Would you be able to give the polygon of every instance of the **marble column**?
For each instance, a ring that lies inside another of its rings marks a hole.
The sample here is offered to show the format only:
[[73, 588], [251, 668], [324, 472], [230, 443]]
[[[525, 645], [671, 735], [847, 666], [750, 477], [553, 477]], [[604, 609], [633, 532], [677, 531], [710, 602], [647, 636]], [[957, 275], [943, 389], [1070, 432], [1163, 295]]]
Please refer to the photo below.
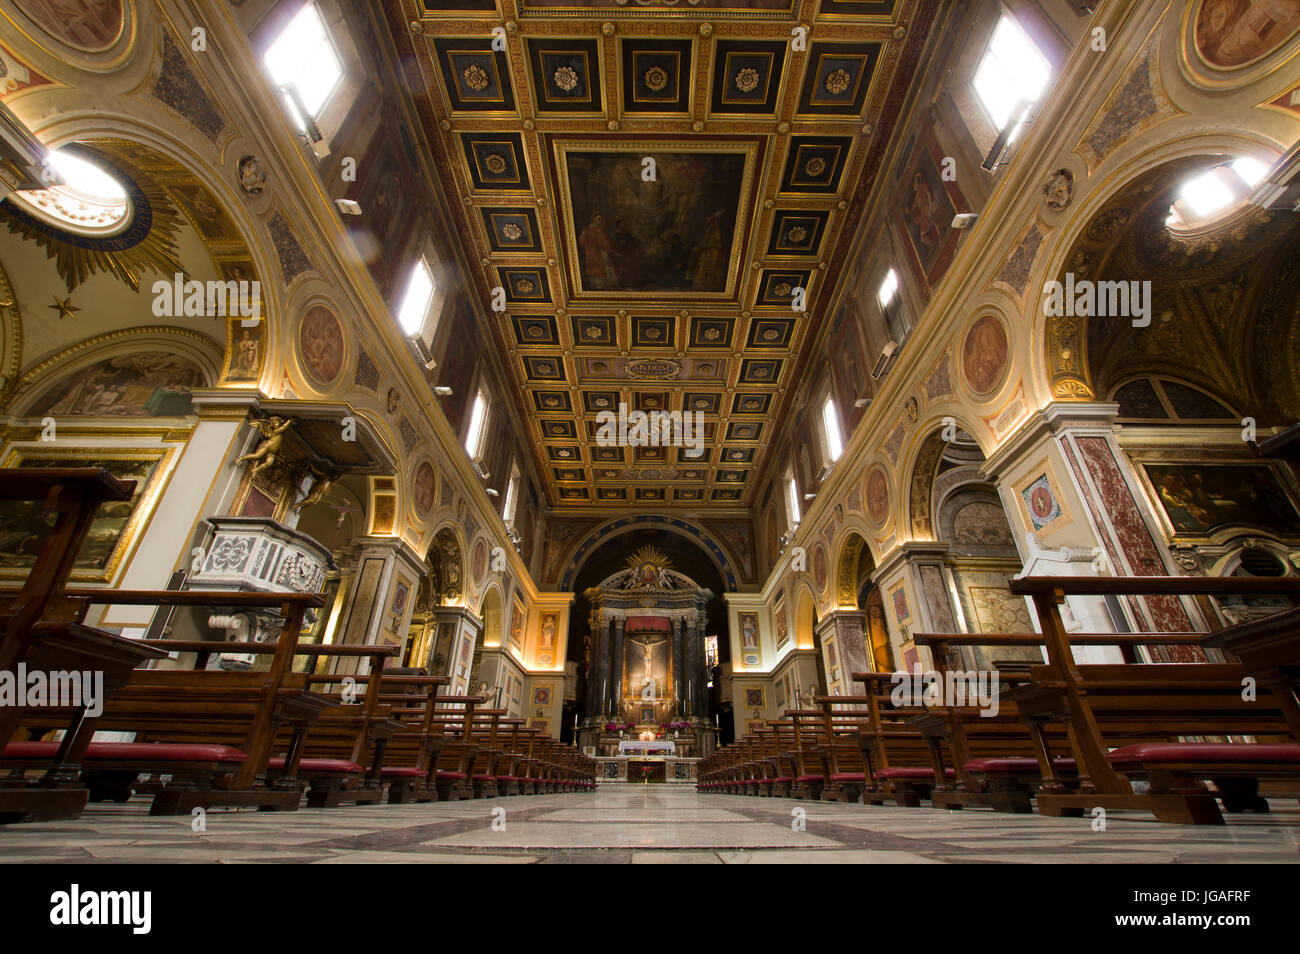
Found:
[[698, 621], [694, 618], [690, 618], [685, 622], [686, 634], [686, 669], [690, 686], [691, 712], [692, 716], [703, 716], [707, 709], [703, 699], [701, 674], [702, 664]]
[[588, 718], [597, 718], [603, 714], [602, 676], [601, 672], [605, 638], [603, 625], [606, 621], [594, 613], [590, 619], [591, 639], [591, 646], [587, 677], [586, 709]]
[[687, 677], [684, 668], [686, 658], [683, 639], [683, 620], [679, 617], [673, 617], [672, 624], [673, 655], [672, 660], [672, 677], [675, 705], [674, 715], [683, 715], [685, 711]]
[[625, 617], [619, 616], [614, 618], [614, 629], [611, 653], [611, 666], [609, 698], [616, 714], [621, 712], [623, 689], [624, 631]]

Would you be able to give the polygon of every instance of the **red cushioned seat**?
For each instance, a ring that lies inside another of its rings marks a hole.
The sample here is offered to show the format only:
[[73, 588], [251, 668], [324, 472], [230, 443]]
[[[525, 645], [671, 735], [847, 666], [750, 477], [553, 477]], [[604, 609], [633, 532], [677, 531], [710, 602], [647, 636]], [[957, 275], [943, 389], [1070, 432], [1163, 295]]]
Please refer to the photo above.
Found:
[[466, 778], [465, 773], [457, 772], [448, 772], [439, 770], [436, 777], [440, 780], [462, 780]]
[[[876, 779], [933, 779], [934, 775], [932, 768], [916, 767], [889, 767], [875, 772]], [[955, 778], [955, 771], [950, 768], [945, 770], [946, 777]]]
[[[199, 743], [92, 743], [86, 748], [85, 761], [128, 761], [241, 763], [247, 760], [247, 755], [239, 749], [228, 746]], [[5, 746], [4, 757], [15, 759], [51, 759], [57, 755], [59, 742], [12, 742]]]
[[424, 771], [412, 767], [390, 766], [383, 766], [380, 771], [382, 777], [413, 778], [424, 776]]
[[1259, 763], [1300, 764], [1300, 745], [1289, 743], [1140, 743], [1123, 747], [1110, 752], [1107, 757], [1112, 764], [1155, 763]]
[[[314, 772], [338, 774], [361, 774], [364, 770], [362, 766], [349, 760], [328, 758], [301, 758], [299, 765], [299, 772]], [[279, 757], [269, 759], [268, 768], [272, 770], [279, 770], [285, 767], [286, 759]]]
[[797, 778], [798, 783], [815, 782], [820, 782], [824, 781], [824, 776], [820, 775], [802, 775]]
[[780, 777], [770, 780], [774, 783], [779, 784], [790, 784], [793, 780], [789, 777]]
[[[963, 769], [968, 772], [977, 772], [985, 774], [1020, 772], [1037, 772], [1039, 767], [1037, 759], [1026, 757], [984, 757], [970, 760], [964, 764]], [[1053, 763], [1056, 768], [1073, 771], [1076, 767], [1074, 758], [1054, 758]]]
[[865, 773], [835, 773], [831, 775], [831, 780], [836, 782], [847, 781], [854, 781], [861, 782], [865, 781]]
[[490, 782], [495, 781], [495, 777], [487, 774], [475, 774], [474, 780], [480, 782]]

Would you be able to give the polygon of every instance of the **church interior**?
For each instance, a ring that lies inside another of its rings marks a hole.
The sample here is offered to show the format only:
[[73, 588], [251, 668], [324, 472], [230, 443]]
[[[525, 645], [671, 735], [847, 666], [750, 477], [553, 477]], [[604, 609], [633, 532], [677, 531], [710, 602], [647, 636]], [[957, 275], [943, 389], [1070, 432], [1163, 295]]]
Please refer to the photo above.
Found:
[[0, 0], [0, 862], [294, 862], [1296, 863], [1300, 851], [1300, 0]]

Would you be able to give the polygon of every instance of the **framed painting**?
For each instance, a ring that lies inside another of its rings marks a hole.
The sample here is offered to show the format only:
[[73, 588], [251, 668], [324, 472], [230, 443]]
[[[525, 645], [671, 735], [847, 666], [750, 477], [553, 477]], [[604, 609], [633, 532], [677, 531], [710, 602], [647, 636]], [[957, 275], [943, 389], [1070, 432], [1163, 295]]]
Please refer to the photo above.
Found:
[[[597, 141], [557, 143], [556, 149], [567, 257], [571, 282], [580, 295], [622, 298], [702, 296], [723, 298], [734, 294], [746, 228], [747, 202], [757, 158], [758, 143], [637, 142], [613, 144]], [[653, 178], [643, 178], [648, 159], [653, 161]]]
[[747, 708], [751, 708], [756, 707], [761, 708], [765, 708], [765, 695], [762, 687], [746, 687], [745, 691], [745, 704]]
[[532, 704], [535, 706], [546, 706], [550, 704], [551, 700], [552, 686], [549, 684], [533, 686], [532, 695]]
[[1269, 530], [1287, 538], [1300, 538], [1300, 510], [1272, 467], [1266, 464], [1142, 461], [1139, 470], [1168, 527], [1174, 534], [1187, 537], [1207, 537], [1215, 531], [1229, 526], [1252, 527]]
[[516, 592], [513, 601], [512, 614], [508, 633], [509, 649], [518, 657], [522, 657], [523, 641], [523, 633], [525, 614], [525, 607], [522, 600]]
[[945, 175], [945, 156], [931, 129], [927, 128], [913, 149], [905, 167], [906, 173], [896, 201], [894, 220], [913, 274], [928, 297], [928, 290], [938, 283], [955, 255], [959, 232], [950, 225], [957, 210], [969, 208], [953, 174]]
[[[135, 481], [135, 492], [129, 501], [104, 503], [93, 519], [85, 541], [74, 564], [70, 579], [77, 582], [110, 583], [133, 552], [156, 506], [179, 453], [180, 447], [103, 448], [97, 447], [59, 448], [36, 446], [11, 447], [1, 466], [8, 468], [76, 468], [101, 467], [119, 479]], [[33, 564], [41, 542], [50, 529], [42, 510], [42, 502], [0, 501], [0, 524], [5, 530], [0, 536], [0, 578], [23, 578]]]

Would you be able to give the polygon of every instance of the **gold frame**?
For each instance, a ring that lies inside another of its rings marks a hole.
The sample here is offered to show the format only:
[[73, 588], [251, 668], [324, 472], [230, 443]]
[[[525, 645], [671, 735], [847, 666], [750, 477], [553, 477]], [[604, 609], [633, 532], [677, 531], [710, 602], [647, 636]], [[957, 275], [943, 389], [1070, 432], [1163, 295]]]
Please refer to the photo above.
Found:
[[[1196, 460], [1171, 456], [1172, 449], [1146, 449], [1124, 448], [1144, 497], [1161, 531], [1171, 543], [1183, 545], [1213, 545], [1224, 539], [1226, 527], [1221, 526], [1208, 532], [1189, 532], [1176, 529], [1163, 501], [1147, 470], [1149, 466], [1193, 467], [1198, 465], [1211, 466], [1236, 466], [1268, 471], [1296, 513], [1300, 515], [1300, 494], [1290, 479], [1287, 470], [1277, 462], [1259, 458], [1253, 459], [1212, 450]], [[1297, 535], [1287, 535], [1279, 529], [1257, 528], [1253, 531], [1236, 529], [1231, 535], [1246, 535], [1250, 533], [1283, 541], [1294, 541]]]
[[[97, 460], [154, 461], [155, 468], [147, 483], [139, 492], [137, 501], [103, 571], [74, 568], [70, 575], [70, 581], [112, 584], [122, 566], [130, 560], [149, 525], [177, 463], [182, 446], [148, 446], [132, 447], [83, 445], [75, 447], [47, 447], [40, 445], [10, 443], [7, 448], [0, 469], [16, 468], [24, 460], [92, 461]], [[0, 568], [0, 579], [22, 579], [28, 574], [24, 569]]]
[[[647, 295], [666, 300], [711, 298], [724, 301], [736, 298], [740, 279], [747, 270], [739, 268], [748, 243], [751, 207], [746, 200], [752, 189], [759, 146], [758, 142], [732, 143], [727, 142], [701, 143], [682, 141], [661, 142], [650, 140], [635, 140], [616, 144], [594, 140], [567, 140], [554, 143], [555, 168], [561, 212], [569, 221], [570, 227], [562, 231], [566, 273], [574, 302], [580, 299], [646, 300]], [[642, 156], [653, 153], [730, 153], [745, 156], [745, 165], [728, 264], [727, 281], [724, 291], [703, 293], [691, 290], [648, 293], [644, 291], [617, 291], [586, 289], [582, 286], [577, 245], [577, 228], [573, 218], [567, 159], [570, 152], [590, 152]]]

